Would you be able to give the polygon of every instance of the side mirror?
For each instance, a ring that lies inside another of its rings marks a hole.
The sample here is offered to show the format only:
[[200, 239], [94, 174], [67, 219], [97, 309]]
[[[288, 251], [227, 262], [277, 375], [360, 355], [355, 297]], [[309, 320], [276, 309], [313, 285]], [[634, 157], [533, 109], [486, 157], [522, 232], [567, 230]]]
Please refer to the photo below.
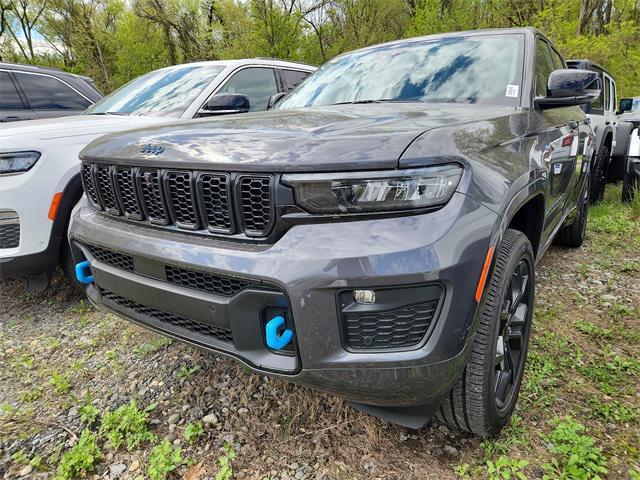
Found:
[[269, 98], [267, 106], [267, 110], [269, 110], [273, 109], [278, 102], [284, 98], [284, 97], [288, 94], [284, 92], [280, 92], [273, 95]]
[[232, 114], [241, 113], [247, 113], [250, 109], [250, 101], [247, 96], [240, 94], [232, 94], [222, 93], [210, 97], [206, 103], [198, 112], [198, 116], [206, 116]]
[[602, 83], [599, 74], [588, 70], [570, 69], [561, 69], [553, 71], [549, 77], [547, 89], [547, 96], [543, 97], [536, 97], [534, 100], [535, 105], [541, 109], [545, 109], [588, 104], [599, 98], [602, 87]]

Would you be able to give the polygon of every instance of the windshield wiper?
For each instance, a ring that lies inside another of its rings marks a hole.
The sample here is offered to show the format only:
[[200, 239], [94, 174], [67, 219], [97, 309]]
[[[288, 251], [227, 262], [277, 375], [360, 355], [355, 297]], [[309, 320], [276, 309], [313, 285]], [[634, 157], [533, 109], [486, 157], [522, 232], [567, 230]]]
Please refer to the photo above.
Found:
[[111, 115], [126, 116], [130, 115], [130, 113], [124, 112], [112, 111], [108, 111], [110, 112], [96, 112], [88, 113], [88, 115]]
[[360, 104], [383, 103], [423, 103], [422, 101], [415, 99], [369, 99], [365, 100], [361, 100], [340, 102], [332, 104], [330, 105]]

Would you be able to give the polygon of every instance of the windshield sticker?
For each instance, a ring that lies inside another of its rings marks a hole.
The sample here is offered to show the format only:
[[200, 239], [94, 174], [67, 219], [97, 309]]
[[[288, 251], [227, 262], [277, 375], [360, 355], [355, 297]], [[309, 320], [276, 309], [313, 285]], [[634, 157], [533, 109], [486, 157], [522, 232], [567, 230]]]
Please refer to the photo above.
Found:
[[517, 98], [519, 93], [519, 86], [517, 85], [507, 85], [506, 92], [506, 97], [508, 97]]

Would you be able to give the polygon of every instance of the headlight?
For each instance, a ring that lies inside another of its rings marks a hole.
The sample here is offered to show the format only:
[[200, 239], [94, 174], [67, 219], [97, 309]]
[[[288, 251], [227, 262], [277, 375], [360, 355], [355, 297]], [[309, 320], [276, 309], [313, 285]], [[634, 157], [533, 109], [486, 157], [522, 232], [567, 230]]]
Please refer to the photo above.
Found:
[[24, 152], [0, 153], [0, 174], [24, 172], [28, 171], [37, 162], [40, 157], [40, 153], [33, 151], [27, 151]]
[[282, 177], [283, 183], [294, 188], [296, 201], [299, 206], [313, 213], [354, 213], [395, 211], [428, 207], [445, 204], [452, 196], [462, 175], [462, 167], [452, 164], [424, 168], [390, 171], [337, 173], [333, 174], [287, 174]]

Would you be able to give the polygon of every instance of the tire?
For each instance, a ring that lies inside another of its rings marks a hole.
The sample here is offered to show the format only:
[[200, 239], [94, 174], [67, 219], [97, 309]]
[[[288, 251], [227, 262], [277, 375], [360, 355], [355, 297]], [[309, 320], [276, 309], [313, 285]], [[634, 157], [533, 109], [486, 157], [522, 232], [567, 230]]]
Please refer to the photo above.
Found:
[[589, 192], [589, 187], [587, 183], [578, 207], [578, 213], [571, 224], [563, 227], [558, 231], [554, 240], [556, 244], [566, 247], [575, 248], [582, 246], [585, 237], [588, 218], [589, 200], [587, 192]]
[[75, 272], [75, 265], [68, 240], [63, 238], [63, 244], [61, 248], [60, 263], [62, 269], [73, 291], [78, 292], [84, 292], [85, 286], [77, 280]]
[[508, 423], [516, 403], [522, 380], [529, 342], [534, 301], [535, 272], [533, 250], [528, 238], [519, 231], [508, 229], [505, 233], [499, 248], [480, 313], [479, 327], [474, 336], [472, 348], [461, 377], [453, 387], [436, 416], [442, 422], [454, 428], [473, 433], [483, 437], [495, 435]]
[[640, 183], [639, 179], [626, 172], [624, 174], [621, 199], [623, 203], [628, 203], [632, 201], [635, 195], [640, 187]]
[[607, 179], [607, 170], [609, 162], [610, 153], [607, 146], [603, 145], [598, 152], [595, 158], [591, 176], [590, 194], [589, 201], [592, 205], [603, 200]]

